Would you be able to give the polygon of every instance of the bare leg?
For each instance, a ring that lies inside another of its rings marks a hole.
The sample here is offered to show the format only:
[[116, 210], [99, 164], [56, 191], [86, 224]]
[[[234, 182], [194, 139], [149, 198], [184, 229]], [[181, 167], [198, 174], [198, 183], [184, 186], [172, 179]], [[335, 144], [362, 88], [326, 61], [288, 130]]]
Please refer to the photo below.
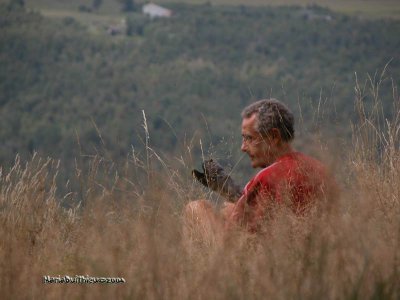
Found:
[[220, 212], [225, 224], [225, 222], [231, 215], [235, 206], [235, 204], [231, 202], [224, 202], [222, 207], [220, 211]]
[[194, 226], [203, 231], [207, 231], [211, 230], [217, 226], [220, 226], [221, 221], [215, 208], [208, 200], [197, 200], [191, 202], [186, 205], [184, 212], [184, 218], [186, 223], [190, 226]]
[[212, 242], [217, 240], [223, 233], [225, 219], [229, 217], [235, 204], [226, 202], [223, 205], [220, 211], [217, 211], [215, 207], [207, 200], [196, 200], [187, 204], [184, 211], [185, 235], [191, 239]]

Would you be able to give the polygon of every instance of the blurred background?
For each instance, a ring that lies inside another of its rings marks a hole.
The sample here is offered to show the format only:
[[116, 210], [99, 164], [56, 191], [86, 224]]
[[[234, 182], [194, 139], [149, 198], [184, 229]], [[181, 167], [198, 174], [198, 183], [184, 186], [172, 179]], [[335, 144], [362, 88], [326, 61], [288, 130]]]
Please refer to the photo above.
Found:
[[[140, 156], [146, 148], [146, 142], [163, 157], [181, 157], [189, 148], [193, 166], [199, 166], [203, 156], [214, 156], [226, 165], [236, 168], [239, 179], [245, 182], [250, 174], [247, 158], [240, 162], [240, 113], [243, 107], [255, 100], [272, 97], [282, 100], [295, 112], [297, 120], [297, 148], [309, 153], [316, 135], [327, 140], [334, 139], [339, 148], [351, 138], [351, 121], [356, 121], [354, 106], [356, 81], [366, 93], [360, 97], [368, 109], [374, 106], [373, 97], [366, 96], [369, 89], [379, 83], [383, 114], [389, 118], [393, 115], [393, 86], [398, 85], [400, 76], [400, 4], [392, 0], [357, 0], [339, 1], [273, 0], [159, 1], [151, 4], [134, 0], [1, 0], [0, 5], [0, 166], [12, 166], [17, 152], [23, 158], [30, 158], [34, 152], [60, 160], [65, 177], [69, 177], [77, 160], [99, 154], [116, 163], [123, 162], [132, 150]], [[144, 116], [149, 137], [147, 142], [144, 128]]]

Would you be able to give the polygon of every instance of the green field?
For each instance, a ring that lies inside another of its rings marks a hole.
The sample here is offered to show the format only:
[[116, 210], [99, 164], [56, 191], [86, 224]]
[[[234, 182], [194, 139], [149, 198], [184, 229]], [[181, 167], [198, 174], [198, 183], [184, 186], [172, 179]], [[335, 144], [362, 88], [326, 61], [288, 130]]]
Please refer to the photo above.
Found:
[[[25, 2], [27, 7], [33, 10], [38, 10], [45, 16], [53, 18], [60, 18], [71, 17], [84, 24], [90, 26], [94, 31], [98, 31], [99, 27], [109, 25], [116, 24], [124, 18], [124, 14], [120, 10], [120, 5], [117, 1], [109, 0], [104, 0], [99, 10], [89, 13], [80, 11], [79, 6], [84, 6], [91, 7], [92, 1], [90, 0], [72, 0], [67, 2], [58, 0], [53, 1], [45, 0], [28, 0]], [[9, 0], [1, 0], [5, 2]]]
[[[237, 5], [260, 6], [295, 5], [306, 5], [315, 4], [329, 8], [335, 11], [363, 17], [374, 18], [400, 18], [400, 5], [398, 0], [334, 0], [336, 1], [328, 0], [208, 0], [188, 0], [182, 1], [160, 0], [154, 2], [164, 5], [177, 2], [199, 4], [210, 3], [214, 5]], [[81, 5], [91, 6], [92, 0], [73, 0], [69, 1], [53, 0], [25, 0], [28, 7], [42, 10], [43, 14], [53, 17], [62, 16], [74, 16], [83, 19], [86, 14], [78, 13], [78, 6]], [[121, 13], [119, 9], [120, 5], [117, 0], [103, 0], [103, 3], [98, 11], [96, 11], [95, 16], [104, 15], [118, 16]], [[3, 3], [8, 0], [2, 0]]]
[[[400, 18], [400, 6], [399, 1], [393, 0], [384, 0], [380, 1], [374, 0], [211, 0], [207, 2], [217, 5], [238, 5], [261, 6], [266, 6], [270, 5], [274, 6], [283, 5], [310, 5], [314, 4], [332, 9], [339, 12], [351, 14], [356, 14], [367, 17], [379, 18], [382, 17], [389, 17]], [[200, 0], [188, 0], [180, 2], [201, 4], [208, 1]], [[175, 2], [169, 0], [160, 0], [159, 3], [164, 3]]]

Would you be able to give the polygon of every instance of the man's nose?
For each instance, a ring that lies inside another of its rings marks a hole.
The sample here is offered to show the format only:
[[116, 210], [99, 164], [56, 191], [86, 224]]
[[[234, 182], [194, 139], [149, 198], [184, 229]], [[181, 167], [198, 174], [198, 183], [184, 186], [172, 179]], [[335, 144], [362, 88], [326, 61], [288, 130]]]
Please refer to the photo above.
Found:
[[247, 146], [245, 142], [242, 142], [241, 147], [241, 151], [243, 152], [247, 152]]

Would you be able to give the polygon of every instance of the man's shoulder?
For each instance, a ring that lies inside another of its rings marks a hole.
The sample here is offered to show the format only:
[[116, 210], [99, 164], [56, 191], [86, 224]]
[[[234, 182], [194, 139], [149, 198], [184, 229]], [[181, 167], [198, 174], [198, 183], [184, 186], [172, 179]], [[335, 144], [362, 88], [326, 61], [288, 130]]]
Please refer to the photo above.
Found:
[[326, 171], [326, 166], [319, 160], [313, 157], [312, 157], [300, 152], [296, 152], [296, 162], [299, 167], [300, 168], [304, 168], [304, 171], [312, 171], [312, 170], [325, 173]]
[[269, 182], [285, 178], [293, 174], [293, 172], [298, 173], [325, 173], [326, 169], [322, 162], [312, 157], [300, 152], [293, 152], [282, 156], [278, 158], [276, 162], [265, 168], [261, 170], [253, 177], [252, 181], [261, 183], [266, 184]]
[[258, 172], [255, 178], [261, 178], [275, 174], [285, 172], [289, 169], [296, 167], [300, 164], [314, 164], [314, 159], [300, 152], [292, 152], [279, 157], [274, 163]]
[[282, 174], [287, 167], [285, 162], [280, 160], [277, 160], [277, 161], [270, 165], [264, 168], [257, 173], [248, 184], [249, 187], [255, 185], [260, 184], [265, 187], [266, 186], [275, 181], [276, 178], [282, 177]]

